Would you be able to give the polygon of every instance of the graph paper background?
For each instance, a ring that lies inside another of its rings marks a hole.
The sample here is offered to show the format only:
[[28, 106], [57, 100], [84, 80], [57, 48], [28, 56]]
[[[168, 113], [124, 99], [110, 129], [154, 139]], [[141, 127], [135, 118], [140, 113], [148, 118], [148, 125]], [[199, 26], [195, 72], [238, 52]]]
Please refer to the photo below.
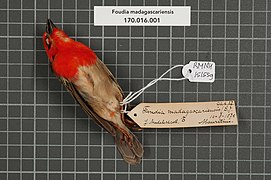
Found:
[[[116, 0], [64, 0], [8, 0], [0, 2], [0, 180], [19, 180], [82, 180], [86, 179], [135, 180], [180, 180], [215, 180], [219, 179], [228, 180], [267, 180], [271, 179], [271, 40], [271, 0], [203, 0]], [[239, 115], [239, 127], [224, 127], [151, 130], [147, 129], [137, 134], [144, 145], [145, 153], [141, 165], [129, 166], [120, 157], [110, 136], [88, 119], [81, 109], [56, 79], [48, 65], [48, 60], [42, 46], [41, 36], [44, 31], [47, 17], [51, 18], [57, 26], [62, 28], [72, 37], [90, 46], [106, 64], [117, 78], [125, 93], [139, 89], [173, 65], [187, 63], [192, 60], [213, 60], [216, 64], [216, 80], [213, 84], [205, 83], [175, 82], [160, 82], [146, 91], [134, 104], [141, 102], [179, 102], [236, 99]], [[170, 5], [174, 6], [185, 5], [192, 6], [191, 27], [93, 27], [93, 9], [94, 5]]]

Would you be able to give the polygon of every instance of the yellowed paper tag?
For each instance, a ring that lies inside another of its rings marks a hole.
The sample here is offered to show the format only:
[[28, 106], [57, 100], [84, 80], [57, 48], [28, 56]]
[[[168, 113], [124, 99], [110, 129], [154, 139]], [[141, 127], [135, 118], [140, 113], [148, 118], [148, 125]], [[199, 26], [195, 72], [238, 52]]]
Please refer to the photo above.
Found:
[[218, 126], [238, 125], [236, 110], [235, 101], [230, 101], [204, 102], [180, 103], [142, 103], [138, 105], [129, 112], [128, 115], [130, 117], [142, 128], [171, 128], [194, 127]]

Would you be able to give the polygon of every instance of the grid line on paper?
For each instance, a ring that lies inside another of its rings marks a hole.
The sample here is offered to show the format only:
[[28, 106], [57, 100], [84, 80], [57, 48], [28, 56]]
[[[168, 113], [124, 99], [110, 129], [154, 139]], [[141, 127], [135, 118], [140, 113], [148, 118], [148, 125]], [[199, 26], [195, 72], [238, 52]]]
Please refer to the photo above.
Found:
[[[74, 152], [74, 161], [73, 159], [74, 167], [74, 171], [77, 171], [78, 168], [77, 167], [78, 162], [77, 157], [77, 151], [78, 147], [77, 142], [77, 131], [76, 133], [77, 125], [77, 115], [76, 117], [77, 112], [77, 108], [75, 105], [74, 109], [75, 107], [74, 124], [74, 150], [73, 148]], [[78, 11], [77, 10], [77, 0], [74, 1], [75, 13], [74, 17], [75, 25], [75, 31], [74, 29], [75, 36], [75, 40], [77, 40], [78, 31], [78, 27], [77, 20], [78, 22], [77, 15]], [[75, 179], [77, 179], [76, 176], [75, 172], [73, 175], [74, 180]]]
[[[131, 36], [132, 30], [131, 32], [131, 27], [129, 27], [129, 38], [128, 36], [129, 40], [129, 64], [131, 64], [131, 56], [132, 58], [131, 53], [132, 52], [131, 45], [132, 47], [131, 40]], [[132, 76], [131, 73], [132, 71], [131, 66], [129, 66], [129, 78], [133, 77]], [[128, 81], [129, 85], [128, 86], [129, 92], [131, 92], [131, 82], [130, 80]], [[130, 173], [131, 171], [130, 166], [128, 166], [128, 172]], [[130, 7], [132, 3], [132, 0], [130, 0], [129, 3]], [[132, 179], [131, 178], [130, 174], [129, 176], [128, 174], [128, 180]], [[143, 81], [144, 83], [144, 80]]]
[[[200, 32], [199, 27], [200, 27], [199, 25], [200, 15], [198, 10], [197, 15], [198, 17], [197, 22], [198, 20], [197, 29], [197, 50], [201, 49], [199, 47], [199, 35], [200, 37], [199, 32], [200, 34], [199, 30]], [[199, 87], [197, 82], [196, 84], [196, 100], [198, 103], [199, 99], [198, 93], [199, 91]], [[199, 132], [197, 127], [196, 129], [196, 133], [195, 131], [196, 137], [196, 145], [198, 145], [198, 140]], [[195, 169], [196, 175], [196, 179], [198, 179], [198, 163], [196, 163], [196, 167]], [[196, 150], [194, 151], [196, 151], [195, 160], [199, 159], [198, 158], [198, 146], [196, 146]], [[197, 60], [200, 60], [199, 53], [198, 51], [197, 54]], [[200, 0], [197, 1], [198, 8], [199, 8], [200, 2]]]
[[[91, 163], [90, 158], [90, 153], [91, 155], [90, 148], [90, 139], [89, 141], [90, 133], [90, 123], [88, 120], [87, 127], [88, 125], [87, 130], [88, 131], [87, 136], [88, 137], [87, 140], [88, 140], [87, 147], [88, 145], [87, 149], [88, 153], [87, 154], [88, 162], [87, 160], [88, 166], [87, 164], [87, 169], [90, 169], [90, 161]], [[91, 17], [92, 17], [90, 13], [91, 5], [91, 1], [89, 1], [89, 22], [91, 22]], [[89, 38], [91, 35], [90, 33], [92, 32], [89, 31]], [[90, 179], [90, 175], [88, 175], [87, 178]], [[92, 26], [90, 25], [89, 24], [89, 30], [91, 28], [90, 27]], [[88, 42], [90, 45], [90, 38]], [[63, 3], [63, 0], [62, 1]], [[89, 118], [88, 119], [89, 121]]]
[[[22, 134], [23, 136], [22, 130], [23, 132], [23, 127], [22, 118], [20, 121], [20, 132], [21, 130], [20, 135], [20, 158], [21, 160], [23, 156], [22, 150], [23, 140]], [[20, 90], [21, 91], [20, 94], [21, 97], [20, 102], [21, 106], [20, 104], [20, 113], [21, 115], [23, 111], [22, 107], [23, 109], [22, 102], [22, 86]], [[20, 81], [22, 82], [23, 75], [22, 72], [22, 52], [20, 53], [21, 59], [21, 64], [20, 73], [21, 79]], [[22, 172], [23, 168], [23, 164], [22, 159], [20, 162], [20, 169]], [[24, 49], [22, 47], [22, 36], [20, 39], [21, 43], [20, 45], [20, 49]], [[22, 35], [22, 27], [21, 25], [20, 32]], [[22, 179], [22, 173], [20, 173], [20, 179]], [[20, 12], [22, 13], [22, 6], [21, 4], [21, 8]], [[22, 24], [22, 16], [20, 20], [21, 22]]]
[[[61, 130], [61, 147], [63, 146], [63, 115], [64, 111], [63, 110], [63, 106], [61, 106], [61, 128], [60, 126]], [[61, 28], [64, 29], [63, 24], [63, 5], [64, 1], [62, 0], [61, 1], [61, 5], [62, 3], [61, 10], [61, 18], [62, 20], [61, 25], [62, 23]], [[60, 164], [61, 168], [61, 171], [63, 171], [63, 148], [61, 148], [61, 166]], [[61, 103], [63, 103], [64, 102], [63, 97], [63, 85], [61, 88]], [[61, 176], [61, 180], [63, 180], [63, 176]], [[63, 174], [63, 173], [64, 172], [60, 173]]]
[[[33, 135], [34, 133], [34, 140], [33, 138], [34, 143], [33, 152], [34, 156], [33, 165], [33, 171], [34, 171], [33, 175], [33, 179], [36, 180], [36, 92], [36, 76], [37, 78], [36, 66], [34, 65], [33, 69], [34, 83], [33, 81], [34, 87], [33, 89], [34, 93], [34, 123], [34, 130]], [[37, 62], [36, 53], [36, 0], [34, 3], [35, 10], [34, 11], [34, 45], [33, 43], [34, 51], [34, 58], [33, 56], [34, 62]]]
[[[225, 13], [224, 17], [225, 23], [224, 32], [225, 30], [224, 39], [224, 51], [226, 51], [227, 42], [226, 39], [226, 35], [227, 31], [226, 27], [227, 27], [226, 25], [227, 21], [227, 7], [226, 5], [228, 1], [226, 0], [225, 3]], [[224, 147], [225, 141], [225, 128], [223, 128], [223, 152], [222, 150], [223, 156], [223, 160], [222, 158], [223, 164], [222, 163], [223, 167], [223, 177], [224, 179], [225, 167], [225, 157], [224, 159], [225, 151], [225, 145]], [[224, 77], [226, 77], [226, 71], [225, 67], [227, 54], [225, 52], [224, 55]], [[226, 79], [224, 79], [224, 87], [226, 87]], [[224, 98], [225, 100], [226, 93], [224, 88]]]
[[[60, 11], [60, 10], [64, 12], [67, 11], [77, 11], [74, 9], [64, 9], [62, 10], [61, 8], [57, 8], [55, 9], [51, 9], [49, 10], [53, 12], [56, 11]], [[210, 10], [205, 10], [195, 9], [191, 9], [191, 12], [210, 12]], [[5, 8], [1, 8], [1, 10], [10, 10], [14, 11], [15, 10], [19, 10], [20, 12], [21, 8], [11, 8], [9, 9]], [[94, 9], [86, 10], [88, 9], [79, 9], [79, 11], [83, 12], [87, 11], [94, 12]], [[271, 10], [254, 10], [254, 12], [271, 12]], [[234, 12], [238, 13], [239, 11], [237, 10], [227, 10], [227, 12]], [[240, 10], [241, 13], [242, 12], [252, 12], [252, 10]], [[36, 9], [36, 11], [46, 11], [49, 9]], [[214, 10], [214, 12], [225, 12], [222, 10]]]
[[[145, 75], [145, 70], [144, 66], [145, 62], [145, 53], [143, 53], [142, 57], [142, 61], [143, 65], [142, 66], [142, 73], [143, 71], [142, 77], [143, 81], [142, 79], [142, 85], [143, 85], [142, 87], [146, 86], [145, 85], [145, 77], [144, 73]], [[143, 51], [145, 51], [145, 40], [144, 42], [146, 35], [145, 30], [146, 30], [144, 26], [143, 29]], [[144, 148], [144, 142], [145, 142], [144, 138], [144, 134], [142, 131], [141, 135], [142, 139], [142, 144]], [[144, 164], [144, 156], [141, 158], [143, 159], [142, 164], [142, 172], [143, 174]], [[143, 0], [143, 6], [147, 5], [146, 4], [146, 0]], [[145, 98], [144, 94], [143, 96], [142, 94], [142, 100], [144, 103]], [[144, 178], [142, 174], [141, 179], [143, 179]], [[132, 1], [130, 0], [130, 5]], [[128, 47], [131, 48], [131, 47], [132, 46]], [[131, 39], [130, 40], [131, 42]], [[131, 49], [130, 50], [131, 52]]]
[[[239, 171], [238, 166], [239, 168], [238, 158], [239, 160], [239, 150], [238, 152], [239, 146], [239, 136], [237, 136], [237, 145], [236, 162], [236, 170], [237, 176], [238, 178]], [[238, 18], [238, 32], [240, 32], [240, 24], [241, 22], [240, 17], [240, 13], [241, 5], [239, 1], [238, 6], [238, 11], [239, 9]], [[237, 93], [238, 91], [237, 97], [237, 101], [236, 99], [237, 105], [238, 107], [239, 105], [240, 91], [240, 87], [238, 84], [237, 89]], [[238, 50], [240, 53], [240, 33], [238, 33]], [[240, 80], [240, 74], [239, 76], [240, 72], [238, 67], [237, 72], [238, 70], [237, 75], [237, 81], [239, 84]], [[237, 64], [239, 68], [240, 66], [240, 54], [238, 54], [238, 60]], [[239, 128], [237, 128], [237, 134], [239, 134]], [[237, 111], [238, 113], [238, 110]]]
[[[5, 124], [7, 124], [7, 128], [5, 129], [7, 129], [6, 142], [6, 151], [7, 151], [6, 155], [6, 159], [10, 158], [9, 157], [9, 140], [8, 131], [9, 129], [8, 122]], [[9, 47], [9, 33], [8, 35], [9, 30], [9, 26], [8, 23], [6, 27], [7, 29], [7, 35], [8, 33], [7, 40], [7, 44], [6, 46], [8, 50]], [[7, 50], [7, 61], [6, 59], [7, 65], [7, 77], [9, 76], [9, 67], [8, 63], [9, 53]], [[9, 89], [7, 85], [7, 95], [6, 93], [7, 99], [7, 104], [9, 104], [9, 93], [8, 91]], [[7, 160], [6, 166], [7, 172], [6, 177], [7, 175], [7, 180], [8, 178], [9, 163]], [[9, 13], [7, 10], [7, 23], [9, 20]], [[9, 78], [7, 78], [6, 81], [8, 81], [5, 83], [9, 84]], [[7, 9], [9, 6], [9, 0], [7, 2]], [[9, 111], [9, 106], [7, 106], [7, 114]], [[7, 115], [7, 121], [9, 121], [8, 114]]]
[[[46, 159], [47, 167], [47, 180], [50, 180], [50, 175], [49, 170], [51, 169], [50, 166], [50, 146], [51, 148], [50, 143], [50, 133], [49, 128], [51, 124], [50, 123], [50, 119], [47, 119], [47, 146], [48, 144], [47, 149], [47, 161]], [[48, 84], [47, 91], [47, 99], [48, 97], [47, 102], [48, 102], [47, 109], [47, 117], [50, 117], [50, 110], [49, 106], [50, 98], [50, 82], [48, 77], [47, 84]], [[47, 15], [50, 19], [51, 17], [50, 9], [48, 8], [47, 12]], [[50, 74], [50, 70], [48, 67], [47, 72], [48, 76]], [[50, 7], [51, 3], [50, 2], [52, 1], [48, 1], [48, 7], [49, 7]]]
[[[105, 31], [103, 26], [102, 29], [102, 54], [101, 56], [103, 60], [105, 56], [104, 55], [104, 47], [105, 43], [104, 41], [104, 37]], [[104, 136], [102, 132], [101, 137], [101, 159], [105, 158], [104, 157], [104, 147], [103, 149], [104, 145]], [[102, 160], [101, 163], [101, 179], [104, 179], [104, 164]], [[104, 0], [102, 0], [102, 5], [104, 5]], [[103, 130], [102, 131], [103, 133]]]
[[[201, 37], [197, 38], [193, 37], [186, 37], [186, 39], [193, 39], [206, 40], [215, 39], [220, 40], [225, 38], [219, 37], [212, 37], [214, 38], [206, 37]], [[120, 38], [127, 39], [157, 39], [157, 37], [151, 37], [146, 36], [147, 37], [122, 37]], [[42, 36], [23, 36], [26, 38], [35, 38], [33, 37], [40, 38], [41, 40]], [[240, 40], [251, 40], [251, 38], [244, 37], [240, 37]], [[76, 36], [81, 38], [79, 39], [89, 39], [89, 37], [87, 36]], [[258, 40], [265, 40], [265, 38], [260, 37], [256, 37], [253, 39]], [[182, 39], [185, 37], [172, 37], [172, 40], [177, 39]], [[90, 37], [93, 39], [99, 39], [103, 37], [101, 36], [98, 36], [94, 37]], [[109, 36], [108, 36], [104, 39], [115, 39], [115, 37]], [[12, 35], [14, 36], [8, 36], [11, 38], [18, 38], [21, 36], [16, 36]], [[236, 38], [227, 37], [228, 40], [236, 40]], [[158, 37], [160, 39], [168, 39], [168, 37]], [[21, 49], [23, 50], [17, 50], [18, 51], [33, 51], [31, 50], [27, 50]], [[38, 49], [38, 51], [42, 51], [45, 52], [45, 50]], [[7, 36], [0, 36], [0, 38], [4, 38]], [[74, 39], [76, 37], [74, 36], [69, 36]], [[237, 51], [231, 51], [229, 52], [233, 52], [237, 53]], [[45, 25], [45, 23], [43, 23], [39, 25]], [[265, 51], [258, 51], [261, 52], [265, 53]], [[1, 49], [1, 51], [6, 51], [3, 49]], [[11, 51], [17, 51], [15, 49]], [[221, 24], [218, 26], [222, 26], [222, 24]], [[241, 51], [244, 52], [248, 52], [246, 51]], [[95, 50], [98, 51], [99, 53], [99, 50]], [[16, 25], [20, 23], [15, 24]], [[64, 23], [63, 23], [64, 25], [66, 24]], [[80, 23], [77, 24], [80, 25]], [[73, 25], [71, 24], [70, 24], [68, 25]], [[175, 51], [173, 50], [172, 50], [173, 52]], [[215, 52], [220, 52], [218, 51], [217, 51]], [[84, 25], [86, 25], [85, 23]], [[195, 25], [197, 25], [196, 23]], [[263, 27], [265, 27], [264, 25]], [[196, 49], [195, 51], [197, 51]], [[161, 52], [163, 52], [162, 50]]]
[[[253, 116], [252, 111], [252, 106], [251, 108], [251, 122], [250, 126], [251, 124], [250, 133], [250, 159], [252, 159], [252, 142], [253, 144], [252, 137], [252, 114]], [[251, 64], [253, 64], [253, 53], [254, 48], [253, 48], [254, 46], [252, 42], [252, 46], [251, 49], [252, 53], [251, 57], [252, 56], [251, 60], [252, 62]], [[254, 22], [254, 6], [252, 6], [252, 22]], [[253, 90], [252, 91], [253, 87], [253, 81], [252, 79], [251, 81], [251, 93], [252, 95]], [[253, 42], [254, 29], [252, 26], [252, 40]], [[251, 73], [251, 78], [253, 79], [253, 74], [254, 70], [252, 68]], [[250, 172], [252, 171], [253, 167], [252, 168], [252, 164], [250, 161]], [[253, 104], [253, 100], [251, 95], [251, 97], [250, 100], [251, 104]], [[252, 174], [250, 174], [250, 179], [252, 178]], [[254, 0], [252, 0], [252, 4], [254, 4]]]
[[[169, 160], [168, 167], [169, 170], [168, 179], [171, 179], [171, 173], [170, 175], [171, 169], [171, 161], [172, 157], [171, 144], [171, 138], [172, 138], [171, 134], [171, 130], [170, 128], [168, 132], [169, 134], [169, 138], [168, 136], [169, 140], [168, 139], [169, 143], [169, 151], [168, 162]], [[170, 52], [169, 57], [170, 59], [169, 64], [169, 68], [173, 67], [172, 66], [172, 51], [171, 53], [172, 47], [172, 27], [170, 27]], [[172, 102], [172, 98], [171, 94], [172, 90], [172, 84], [170, 80], [169, 82], [169, 102]], [[169, 73], [170, 79], [172, 76], [172, 72]], [[170, 5], [172, 6], [172, 0], [170, 1]]]
[[[265, 93], [264, 100], [265, 98], [264, 107], [265, 105], [264, 112], [264, 119], [268, 120], [267, 119], [267, 115], [266, 117], [267, 109], [266, 111], [267, 107], [266, 109], [267, 104], [266, 101], [267, 103], [266, 97], [267, 99], [267, 82], [266, 84], [267, 80], [267, 62], [268, 56], [267, 58], [267, 53], [265, 55], [265, 71], [264, 69], [265, 75], [265, 83], [264, 85], [265, 89]], [[264, 174], [266, 174], [266, 151], [267, 153], [266, 148], [266, 126], [267, 124], [265, 120], [264, 125], [264, 142], [263, 161], [264, 167], [263, 165], [264, 170]], [[267, 52], [268, 42], [267, 44], [268, 40], [267, 42], [268, 36], [268, 32], [267, 34], [268, 30], [267, 26], [268, 18], [268, 14], [266, 11], [266, 20], [265, 18], [266, 23], [266, 27], [265, 32], [266, 30], [265, 36], [266, 40], [265, 41], [265, 51]], [[268, 9], [268, 5], [267, 7], [268, 2], [267, 0], [265, 1], [266, 5], [266, 10]], [[264, 178], [264, 180], [266, 180], [267, 179], [265, 175]]]
[[[117, 50], [119, 49], [118, 46], [118, 37], [117, 39], [118, 35], [118, 28], [116, 25], [115, 29], [116, 33], [115, 32], [116, 36], [116, 40], [115, 44], [116, 48], [116, 54], [115, 52], [116, 56], [115, 54], [116, 59], [115, 64], [115, 73], [116, 71], [115, 75], [115, 78], [118, 79], [118, 67], [117, 69], [118, 65], [117, 67], [118, 62], [117, 55]], [[114, 174], [114, 178], [117, 179], [117, 159], [116, 161], [117, 157], [116, 159], [117, 154], [117, 150], [116, 147], [114, 148], [115, 154], [114, 152], [115, 156], [115, 161], [114, 163], [115, 167], [114, 172], [115, 170]], [[118, 6], [118, 0], [116, 0], [116, 6]]]
[[[213, 6], [214, 2], [213, 0], [211, 2], [211, 26], [212, 24], [211, 29], [211, 51], [210, 60], [213, 61], [213, 55], [212, 57], [213, 47], [213, 8], [214, 10]], [[209, 149], [209, 158], [208, 156], [209, 160], [208, 162], [209, 174], [211, 171], [211, 166], [212, 168], [211, 163], [211, 139], [212, 141], [211, 136], [211, 127], [209, 130], [209, 142], [210, 140]], [[212, 83], [210, 86], [210, 100], [212, 100]], [[210, 175], [208, 179], [211, 180], [211, 176]]]
[[[157, 26], [156, 31], [157, 35], [155, 36], [157, 36], [156, 43], [156, 62], [155, 69], [156, 75], [157, 77], [158, 68], [159, 60], [158, 62], [159, 56], [159, 40], [158, 42], [159, 30]], [[158, 162], [157, 158], [158, 160], [157, 154], [158, 156], [158, 147], [155, 147], [155, 163], [154, 161], [155, 168], [155, 172], [154, 170], [155, 175], [155, 179], [158, 179], [157, 175], [158, 167]], [[157, 92], [158, 88], [158, 84], [156, 82], [155, 87], [155, 98], [156, 102], [155, 100], [156, 103], [158, 99], [158, 94]], [[155, 143], [158, 144], [158, 131], [159, 130], [155, 129]], [[157, 7], [159, 4], [159, 0], [157, 0]], [[143, 81], [144, 83], [144, 80]]]
[[[184, 179], [184, 155], [185, 157], [184, 151], [185, 147], [184, 149], [184, 134], [182, 137], [182, 170], [181, 168], [182, 175], [182, 179]], [[185, 53], [186, 48], [185, 50], [186, 36], [186, 29], [187, 28], [183, 27], [184, 35], [184, 39], [183, 43], [184, 51]], [[187, 54], [183, 53], [183, 62], [181, 63], [185, 64], [186, 55]], [[184, 84], [182, 88], [182, 91], [185, 92], [185, 81]], [[184, 102], [185, 100], [185, 96], [183, 92], [182, 97]], [[184, 4], [186, 7], [186, 0], [184, 0]], [[183, 135], [185, 131], [184, 132], [184, 128], [182, 131]]]

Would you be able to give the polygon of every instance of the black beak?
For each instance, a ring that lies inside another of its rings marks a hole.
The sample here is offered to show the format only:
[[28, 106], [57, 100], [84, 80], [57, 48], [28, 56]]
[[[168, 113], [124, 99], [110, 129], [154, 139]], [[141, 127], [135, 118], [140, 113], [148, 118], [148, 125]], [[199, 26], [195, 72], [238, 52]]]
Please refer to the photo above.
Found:
[[51, 20], [52, 19], [48, 19], [47, 22], [46, 31], [49, 35], [50, 34], [52, 33], [54, 28], [56, 28], [56, 27]]

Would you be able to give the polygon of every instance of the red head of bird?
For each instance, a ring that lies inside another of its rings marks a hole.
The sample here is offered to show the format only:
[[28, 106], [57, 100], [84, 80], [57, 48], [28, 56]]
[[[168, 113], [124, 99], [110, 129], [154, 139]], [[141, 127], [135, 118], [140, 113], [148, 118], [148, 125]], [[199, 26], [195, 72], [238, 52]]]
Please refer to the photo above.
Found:
[[88, 47], [83, 44], [72, 39], [62, 30], [56, 27], [49, 18], [47, 21], [46, 31], [43, 35], [43, 44], [45, 48], [47, 55], [49, 59], [52, 64], [53, 71], [55, 72], [57, 76], [62, 76], [68, 79], [72, 78], [76, 75], [78, 67], [85, 65], [89, 65], [95, 63], [97, 57], [93, 51]]

